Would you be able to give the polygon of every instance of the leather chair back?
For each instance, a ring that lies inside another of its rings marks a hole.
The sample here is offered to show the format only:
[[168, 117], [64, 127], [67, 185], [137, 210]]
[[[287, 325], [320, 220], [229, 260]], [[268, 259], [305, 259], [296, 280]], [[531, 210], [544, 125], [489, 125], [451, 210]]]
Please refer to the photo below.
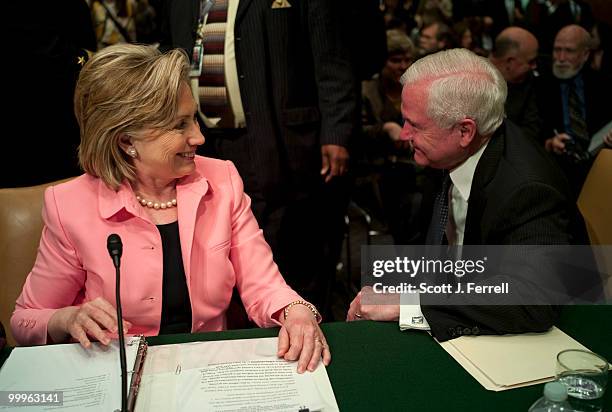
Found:
[[42, 216], [43, 193], [47, 187], [66, 181], [62, 180], [41, 185], [29, 187], [0, 189], [0, 285], [0, 320], [5, 327], [7, 335], [7, 342], [11, 347], [15, 345], [10, 326], [10, 318], [14, 309], [16, 300], [20, 293], [26, 278], [32, 268], [35, 261], [43, 227]]
[[[610, 245], [607, 249], [608, 253], [595, 253], [600, 272], [612, 275], [612, 253], [609, 253], [612, 247], [612, 208], [612, 149], [604, 148], [599, 153], [586, 179], [578, 199], [578, 207], [585, 220], [590, 240], [593, 245]], [[607, 298], [612, 298], [612, 276], [604, 279]]]

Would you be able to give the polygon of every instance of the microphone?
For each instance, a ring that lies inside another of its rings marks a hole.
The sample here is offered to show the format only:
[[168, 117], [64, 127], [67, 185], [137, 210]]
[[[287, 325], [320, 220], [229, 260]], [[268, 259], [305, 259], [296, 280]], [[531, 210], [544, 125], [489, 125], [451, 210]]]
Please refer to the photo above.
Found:
[[110, 234], [107, 239], [107, 248], [110, 255], [113, 261], [115, 268], [119, 268], [120, 264], [120, 259], [122, 255], [122, 242], [120, 237], [116, 234]]
[[125, 340], [123, 330], [123, 321], [120, 294], [120, 259], [122, 255], [122, 241], [118, 234], [110, 234], [107, 239], [107, 248], [110, 256], [116, 269], [116, 278], [115, 295], [117, 315], [121, 371], [121, 397], [122, 403], [121, 412], [128, 412], [127, 405], [127, 373], [125, 344]]

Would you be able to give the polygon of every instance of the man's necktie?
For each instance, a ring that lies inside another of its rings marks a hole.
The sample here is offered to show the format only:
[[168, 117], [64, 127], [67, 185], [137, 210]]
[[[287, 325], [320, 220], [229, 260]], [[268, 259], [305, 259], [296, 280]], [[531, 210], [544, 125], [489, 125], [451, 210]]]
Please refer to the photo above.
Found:
[[448, 195], [451, 179], [448, 171], [444, 170], [443, 175], [442, 184], [440, 190], [437, 194], [435, 200], [434, 208], [427, 235], [426, 242], [429, 245], [442, 245], [445, 237], [445, 232], [448, 219], [448, 210], [449, 206], [448, 201]]
[[199, 81], [199, 89], [200, 107], [205, 116], [211, 118], [221, 118], [220, 127], [233, 127], [233, 115], [230, 104], [225, 79], [224, 56], [224, 47], [227, 19], [228, 0], [216, 0], [208, 14], [203, 30], [203, 37], [202, 41], [203, 47], [202, 72]]
[[583, 115], [583, 105], [578, 95], [576, 85], [572, 82], [570, 83], [568, 104], [570, 125], [573, 137], [587, 142], [590, 140], [586, 125], [585, 119]]

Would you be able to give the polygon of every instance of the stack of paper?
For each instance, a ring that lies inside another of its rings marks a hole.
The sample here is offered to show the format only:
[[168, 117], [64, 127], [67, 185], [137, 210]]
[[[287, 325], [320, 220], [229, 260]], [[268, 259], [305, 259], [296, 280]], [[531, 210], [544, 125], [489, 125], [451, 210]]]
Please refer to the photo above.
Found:
[[[0, 391], [14, 393], [51, 391], [61, 394], [61, 405], [47, 405], [53, 409], [104, 411], [114, 411], [121, 408], [121, 373], [118, 342], [114, 341], [107, 347], [98, 343], [93, 343], [91, 348], [85, 349], [79, 343], [28, 347], [19, 347], [14, 349], [0, 371]], [[140, 337], [126, 338], [126, 361], [130, 372], [135, 369], [141, 341]], [[9, 409], [15, 408], [21, 412], [41, 410], [45, 408], [39, 405], [20, 406], [20, 402], [14, 402], [9, 405]], [[128, 377], [128, 392], [131, 379], [131, 372]]]
[[488, 390], [497, 391], [532, 385], [554, 380], [556, 371], [556, 355], [561, 351], [567, 349], [577, 349], [588, 350], [587, 348], [554, 326], [549, 332], [514, 335], [493, 336], [466, 336], [440, 343], [443, 348], [480, 383]]

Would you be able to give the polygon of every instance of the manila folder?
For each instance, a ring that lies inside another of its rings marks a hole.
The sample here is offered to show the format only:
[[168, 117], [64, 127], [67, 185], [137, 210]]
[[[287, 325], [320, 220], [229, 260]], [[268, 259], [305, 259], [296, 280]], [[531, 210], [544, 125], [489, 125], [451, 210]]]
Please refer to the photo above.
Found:
[[561, 351], [567, 349], [588, 349], [555, 326], [550, 331], [543, 333], [531, 333], [515, 335], [492, 335], [466, 336], [440, 343], [447, 352], [487, 390], [499, 391], [542, 383], [555, 379], [556, 361], [556, 355]]

